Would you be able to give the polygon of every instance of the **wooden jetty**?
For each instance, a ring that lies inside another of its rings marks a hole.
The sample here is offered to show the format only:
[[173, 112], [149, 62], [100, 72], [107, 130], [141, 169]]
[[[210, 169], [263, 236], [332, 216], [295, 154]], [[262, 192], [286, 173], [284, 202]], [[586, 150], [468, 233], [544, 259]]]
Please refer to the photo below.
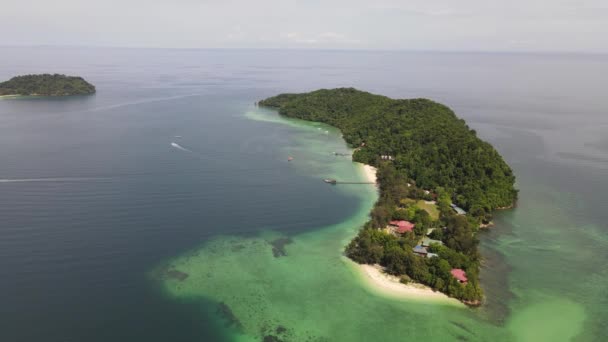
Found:
[[338, 181], [335, 179], [324, 179], [323, 181], [326, 183], [334, 185], [339, 184], [377, 184], [374, 182], [356, 182], [342, 181]]

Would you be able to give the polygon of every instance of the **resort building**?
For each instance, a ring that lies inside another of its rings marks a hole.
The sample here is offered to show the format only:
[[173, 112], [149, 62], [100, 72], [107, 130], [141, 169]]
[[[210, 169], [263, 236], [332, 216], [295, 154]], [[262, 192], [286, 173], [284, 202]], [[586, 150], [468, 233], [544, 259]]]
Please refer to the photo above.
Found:
[[452, 276], [457, 279], [460, 283], [465, 284], [466, 284], [468, 280], [466, 276], [466, 272], [464, 270], [460, 269], [452, 269], [451, 272]]
[[420, 246], [422, 245], [418, 245], [414, 247], [413, 250], [414, 253], [423, 256], [427, 256], [428, 254], [427, 248]]
[[408, 221], [402, 220], [394, 220], [389, 222], [389, 226], [393, 228], [392, 229], [395, 233], [403, 234], [407, 232], [412, 232], [415, 226], [416, 225]]

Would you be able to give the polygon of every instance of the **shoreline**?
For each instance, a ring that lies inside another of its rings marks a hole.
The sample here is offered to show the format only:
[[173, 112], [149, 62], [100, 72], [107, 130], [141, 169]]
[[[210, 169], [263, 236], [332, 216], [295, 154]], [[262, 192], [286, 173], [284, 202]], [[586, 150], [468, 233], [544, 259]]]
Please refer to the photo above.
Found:
[[52, 95], [53, 94], [47, 95], [40, 94], [18, 95], [0, 95], [0, 100], [6, 99], [25, 98], [43, 98], [48, 97], [52, 98], [59, 97], [64, 97], [83, 96], [87, 96], [96, 94], [96, 92], [92, 92], [94, 93], [80, 94], [72, 94]]
[[[374, 293], [393, 298], [412, 301], [417, 301], [458, 306], [465, 306], [462, 302], [439, 291], [435, 291], [431, 288], [422, 284], [413, 282], [408, 284], [401, 283], [399, 277], [384, 273], [384, 268], [379, 265], [358, 264], [347, 257], [344, 257], [348, 266], [350, 264], [354, 271], [358, 274], [362, 281], [364, 288]], [[361, 170], [366, 181], [373, 182], [377, 187], [377, 170], [375, 167], [361, 163]]]
[[362, 169], [365, 179], [370, 182], [377, 183], [377, 178], [376, 173], [377, 175], [377, 170], [376, 168], [366, 164], [360, 164], [362, 165]]
[[434, 291], [428, 286], [417, 283], [404, 284], [400, 282], [398, 277], [384, 273], [383, 268], [379, 265], [358, 264], [347, 258], [364, 283], [364, 287], [375, 293], [393, 298], [415, 301], [429, 302], [441, 304], [445, 304], [464, 307], [465, 304], [438, 291]]
[[[358, 264], [347, 257], [343, 256], [345, 264], [357, 278], [359, 278], [360, 284], [364, 289], [375, 294], [393, 299], [428, 303], [448, 305], [459, 307], [467, 307], [464, 303], [439, 291], [435, 291], [431, 288], [425, 285], [413, 282], [408, 284], [401, 283], [398, 277], [384, 273], [383, 268], [379, 265]], [[355, 162], [359, 167], [363, 179], [377, 187], [378, 186], [377, 175], [377, 168], [367, 164]]]

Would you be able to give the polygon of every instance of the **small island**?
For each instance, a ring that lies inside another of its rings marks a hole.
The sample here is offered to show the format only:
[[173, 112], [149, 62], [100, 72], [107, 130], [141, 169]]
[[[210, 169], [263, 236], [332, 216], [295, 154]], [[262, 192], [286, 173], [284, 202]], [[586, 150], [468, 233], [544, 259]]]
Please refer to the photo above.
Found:
[[356, 263], [374, 265], [390, 275], [399, 277], [402, 283], [421, 283], [471, 306], [480, 305], [484, 296], [479, 281], [479, 271], [482, 258], [479, 252], [477, 231], [491, 222], [493, 210], [513, 207], [519, 193], [514, 187], [515, 177], [511, 169], [496, 150], [488, 143], [484, 141], [446, 106], [427, 99], [394, 99], [349, 88], [324, 89], [302, 94], [283, 94], [260, 101], [260, 105], [277, 109], [281, 115], [305, 120], [322, 122], [341, 129], [344, 139], [355, 149], [352, 160], [376, 167], [379, 197], [364, 227], [345, 249], [345, 254]]
[[61, 96], [84, 95], [94, 94], [96, 91], [95, 86], [85, 81], [82, 77], [68, 76], [60, 74], [40, 74], [38, 75], [26, 75], [14, 77], [7, 81], [0, 83], [0, 96]]

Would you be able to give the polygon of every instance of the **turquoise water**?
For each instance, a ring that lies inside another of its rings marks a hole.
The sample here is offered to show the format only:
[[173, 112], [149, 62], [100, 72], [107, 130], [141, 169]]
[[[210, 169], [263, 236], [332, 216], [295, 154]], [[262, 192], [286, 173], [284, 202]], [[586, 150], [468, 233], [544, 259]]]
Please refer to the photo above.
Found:
[[[466, 54], [367, 52], [90, 49], [10, 48], [0, 55], [0, 79], [19, 73], [50, 71], [80, 74], [98, 86], [97, 96], [57, 99], [0, 100], [0, 267], [2, 302], [0, 309], [0, 341], [188, 341], [259, 340], [268, 335], [287, 341], [427, 340], [436, 341], [598, 341], [607, 335], [608, 275], [607, 195], [608, 145], [604, 131], [608, 125], [603, 92], [608, 63], [606, 56]], [[376, 195], [373, 185], [328, 186], [322, 178], [363, 179], [360, 166], [331, 153], [347, 151], [338, 131], [323, 125], [283, 119], [273, 112], [254, 107], [254, 101], [277, 93], [338, 86], [352, 86], [395, 97], [428, 97], [449, 105], [485, 139], [493, 143], [515, 170], [521, 192], [517, 209], [496, 213], [496, 226], [481, 235], [484, 264], [481, 276], [488, 300], [480, 309], [389, 298], [371, 290], [340, 252], [364, 221]]]

